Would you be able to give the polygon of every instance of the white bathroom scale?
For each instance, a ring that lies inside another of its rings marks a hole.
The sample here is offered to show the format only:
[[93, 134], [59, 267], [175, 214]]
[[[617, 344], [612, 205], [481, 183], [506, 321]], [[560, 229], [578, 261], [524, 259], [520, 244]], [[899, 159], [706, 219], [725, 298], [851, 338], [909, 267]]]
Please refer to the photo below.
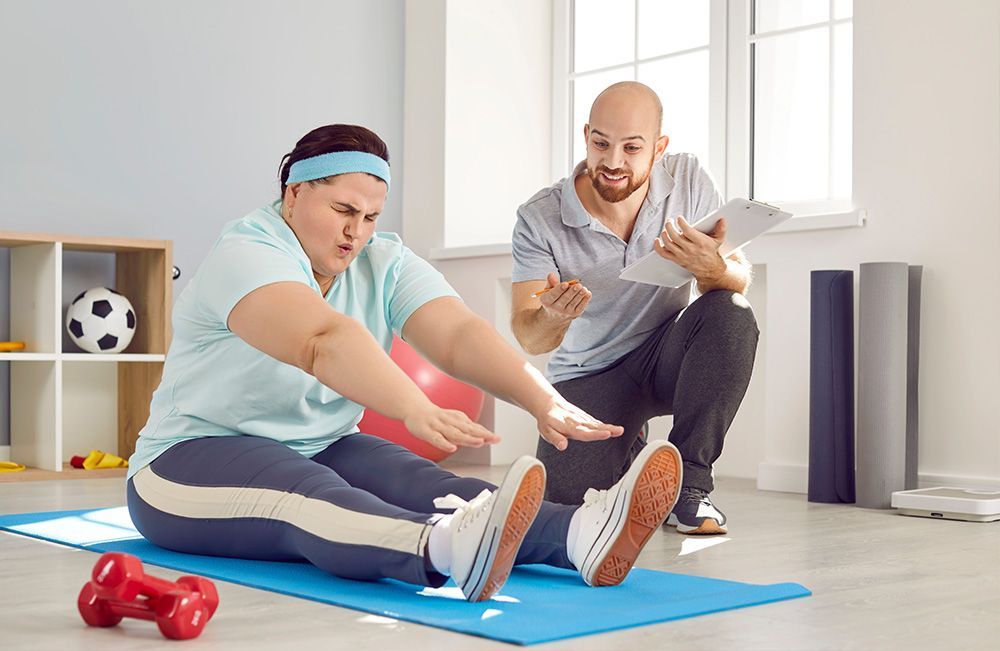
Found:
[[937, 487], [931, 488], [892, 492], [891, 506], [899, 510], [900, 514], [921, 517], [981, 522], [990, 522], [1000, 520], [1000, 490], [982, 490], [951, 487]]

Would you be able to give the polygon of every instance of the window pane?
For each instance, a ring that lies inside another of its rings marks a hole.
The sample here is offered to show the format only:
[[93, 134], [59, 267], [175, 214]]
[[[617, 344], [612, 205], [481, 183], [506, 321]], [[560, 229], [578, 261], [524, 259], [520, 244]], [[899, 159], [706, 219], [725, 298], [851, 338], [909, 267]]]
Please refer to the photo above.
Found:
[[599, 93], [612, 84], [621, 81], [629, 81], [634, 80], [633, 67], [629, 66], [625, 69], [585, 76], [575, 79], [572, 84], [573, 102], [573, 125], [569, 140], [572, 144], [572, 166], [586, 158], [586, 144], [583, 132], [584, 126], [588, 122], [591, 105]]
[[574, 0], [574, 72], [584, 72], [633, 61], [635, 52], [635, 7], [634, 0], [610, 2], [594, 0]]
[[753, 145], [753, 197], [768, 202], [804, 201], [829, 198], [830, 107], [829, 94], [829, 29], [825, 27], [763, 40], [755, 44]]
[[691, 153], [696, 155], [703, 165], [708, 166], [709, 144], [709, 52], [705, 50], [641, 65], [639, 69], [639, 80], [654, 89], [660, 98], [664, 108], [663, 133], [669, 136], [668, 153]]
[[638, 7], [639, 14], [638, 27], [638, 58], [648, 58], [679, 51], [709, 45], [709, 0], [639, 0]]
[[836, 25], [834, 29], [833, 56], [833, 112], [831, 128], [831, 180], [830, 199], [850, 199], [852, 191], [851, 173], [852, 169], [852, 24]]
[[755, 14], [755, 34], [816, 23], [829, 19], [830, 0], [755, 0], [753, 5]]
[[853, 17], [853, 0], [834, 0], [834, 18], [837, 19]]

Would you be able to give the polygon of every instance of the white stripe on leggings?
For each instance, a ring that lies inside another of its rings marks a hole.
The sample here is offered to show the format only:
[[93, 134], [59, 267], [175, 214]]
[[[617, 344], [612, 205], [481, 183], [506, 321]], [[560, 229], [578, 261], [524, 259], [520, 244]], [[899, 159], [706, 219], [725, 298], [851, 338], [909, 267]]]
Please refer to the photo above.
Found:
[[419, 555], [423, 553], [426, 524], [350, 510], [329, 502], [279, 490], [248, 487], [204, 487], [175, 483], [158, 475], [147, 465], [134, 476], [133, 485], [140, 498], [150, 506], [160, 511], [181, 517], [210, 519], [261, 518], [285, 522], [333, 543], [364, 545]]

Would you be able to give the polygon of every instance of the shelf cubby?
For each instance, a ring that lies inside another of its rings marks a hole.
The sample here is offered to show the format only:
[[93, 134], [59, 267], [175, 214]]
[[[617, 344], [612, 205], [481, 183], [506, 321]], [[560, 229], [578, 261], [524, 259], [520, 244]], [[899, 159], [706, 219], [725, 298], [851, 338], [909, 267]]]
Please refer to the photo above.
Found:
[[[33, 468], [60, 474], [70, 457], [95, 447], [127, 458], [134, 450], [135, 441], [148, 416], [151, 395], [160, 380], [170, 336], [169, 310], [172, 303], [172, 246], [170, 241], [120, 238], [84, 237], [0, 231], [0, 247], [10, 249], [10, 300], [9, 339], [27, 342], [25, 351], [0, 353], [0, 361], [10, 365], [10, 459]], [[94, 354], [63, 348], [64, 304], [73, 298], [64, 294], [64, 260], [67, 252], [109, 253], [114, 265], [114, 288], [130, 300], [136, 314], [136, 332], [130, 344], [121, 354]]]

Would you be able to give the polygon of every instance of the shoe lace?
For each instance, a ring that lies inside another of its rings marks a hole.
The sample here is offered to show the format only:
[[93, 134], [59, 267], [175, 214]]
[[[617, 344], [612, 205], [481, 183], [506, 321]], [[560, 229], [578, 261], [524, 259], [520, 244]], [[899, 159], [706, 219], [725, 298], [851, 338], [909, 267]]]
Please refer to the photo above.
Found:
[[692, 487], [682, 487], [681, 492], [681, 499], [687, 502], [696, 502], [712, 506], [712, 503], [709, 494], [704, 490]]
[[608, 490], [600, 490], [592, 488], [589, 488], [584, 495], [584, 499], [583, 502], [584, 506], [589, 506], [598, 505], [603, 510], [607, 508], [607, 500], [609, 492]]
[[454, 494], [449, 494], [443, 497], [434, 498], [433, 503], [437, 509], [455, 509], [453, 522], [457, 523], [457, 530], [461, 531], [478, 518], [478, 516], [489, 511], [491, 499], [493, 492], [488, 489], [484, 489], [477, 496], [470, 500], [466, 500]]

